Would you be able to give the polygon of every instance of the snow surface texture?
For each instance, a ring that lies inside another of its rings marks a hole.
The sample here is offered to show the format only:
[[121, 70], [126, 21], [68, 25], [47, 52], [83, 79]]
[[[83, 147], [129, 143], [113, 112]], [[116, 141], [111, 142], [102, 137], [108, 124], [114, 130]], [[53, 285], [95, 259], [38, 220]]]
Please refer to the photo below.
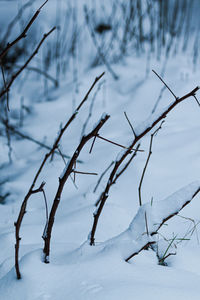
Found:
[[[199, 187], [199, 168], [200, 164], [199, 147], [200, 130], [199, 115], [200, 111], [194, 99], [190, 98], [176, 107], [168, 116], [165, 123], [154, 140], [152, 154], [143, 183], [142, 194], [142, 208], [138, 204], [138, 185], [148, 152], [150, 134], [143, 139], [141, 147], [145, 152], [138, 153], [135, 159], [116, 185], [112, 187], [106, 205], [100, 218], [95, 238], [95, 246], [91, 247], [87, 239], [92, 227], [93, 215], [96, 209], [94, 205], [104, 188], [111, 168], [106, 174], [95, 193], [93, 193], [97, 180], [96, 176], [76, 175], [77, 191], [70, 179], [66, 184], [56, 216], [52, 236], [50, 264], [43, 264], [42, 259], [43, 242], [41, 237], [45, 224], [45, 207], [42, 194], [35, 195], [30, 198], [21, 230], [20, 261], [21, 280], [17, 281], [14, 266], [14, 223], [17, 219], [21, 203], [47, 150], [29, 141], [13, 138], [13, 165], [7, 164], [1, 173], [2, 181], [6, 181], [1, 192], [11, 192], [6, 204], [0, 206], [0, 300], [92, 300], [145, 299], [163, 300], [167, 299], [178, 300], [199, 299], [200, 291], [200, 269], [198, 231], [200, 204], [198, 194], [193, 200], [180, 214], [169, 221], [155, 234], [163, 220], [169, 216], [176, 213], [191, 199]], [[166, 89], [154, 115], [150, 115], [163, 85], [152, 73], [146, 78], [146, 58], [131, 56], [112, 66], [120, 77], [116, 82], [107, 71], [103, 78], [104, 82], [98, 92], [91, 117], [85, 131], [87, 133], [92, 129], [104, 111], [112, 116], [100, 133], [102, 136], [128, 146], [133, 139], [133, 134], [123, 114], [125, 110], [137, 133], [146, 128], [159, 113], [169, 106], [173, 99]], [[31, 107], [31, 114], [25, 116], [24, 123], [21, 131], [51, 146], [59, 130], [61, 121], [64, 124], [83, 97], [96, 76], [105, 71], [105, 66], [99, 66], [93, 69], [88, 68], [92, 45], [88, 38], [88, 51], [78, 78], [78, 91], [75, 95], [72, 75], [62, 78], [59, 89], [49, 88], [48, 97], [44, 93], [44, 82], [26, 73], [21, 78], [24, 83], [19, 90], [17, 83], [11, 88], [10, 96], [11, 116], [18, 116], [20, 108], [20, 98], [24, 96], [24, 104]], [[193, 72], [191, 65], [191, 58], [184, 54], [169, 60], [164, 79], [178, 96], [184, 95], [199, 84], [200, 71]], [[99, 177], [110, 163], [121, 156], [120, 148], [101, 140], [96, 140], [91, 156], [88, 154], [91, 144], [87, 145], [81, 154], [80, 159], [84, 163], [77, 163], [77, 171], [98, 172]], [[60, 145], [61, 151], [71, 157], [79, 142], [82, 128], [88, 116], [92, 99], [97, 89], [97, 86], [65, 135]], [[55, 155], [52, 162], [47, 163], [38, 181], [38, 187], [42, 181], [46, 182], [45, 191], [50, 209], [58, 184], [58, 180], [65, 166], [61, 158]], [[47, 12], [43, 10], [40, 19], [47, 31], [55, 18], [55, 6], [53, 1], [52, 6], [48, 3]], [[142, 251], [127, 262], [124, 260], [150, 242], [157, 242], [157, 253], [151, 249]], [[0, 161], [8, 161], [6, 140], [0, 144]], [[158, 62], [152, 58], [148, 64], [160, 74], [164, 58]], [[167, 267], [158, 264], [158, 257], [172, 252], [177, 254], [166, 258]], [[174, 243], [166, 253], [168, 246], [175, 237]]]
[[[135, 252], [139, 252], [148, 242], [152, 242], [151, 234], [157, 231], [160, 225], [166, 217], [180, 211], [183, 206], [192, 199], [194, 195], [200, 188], [200, 182], [195, 182], [175, 193], [171, 196], [162, 201], [155, 202], [152, 205], [148, 203], [139, 208], [138, 212], [127, 230], [118, 236], [95, 247], [91, 247], [88, 243], [84, 243], [81, 247], [71, 252], [60, 255], [59, 260], [53, 262], [49, 265], [45, 265], [42, 261], [42, 254], [41, 250], [31, 251], [22, 258], [20, 263], [23, 274], [23, 280], [16, 281], [14, 267], [0, 280], [0, 288], [2, 292], [0, 299], [64, 299], [68, 298], [75, 299], [90, 299], [94, 296], [101, 300], [103, 296], [107, 299], [119, 299], [124, 293], [127, 299], [131, 299], [135, 286], [139, 284], [140, 280], [134, 278], [135, 272], [140, 271], [145, 267], [132, 265], [132, 273], [130, 268], [124, 261], [125, 258]], [[184, 293], [181, 286], [181, 290], [175, 291], [175, 295], [187, 299], [190, 290]], [[155, 288], [149, 281], [147, 285], [144, 278], [145, 290], [145, 295]], [[172, 285], [172, 291], [166, 288], [166, 298], [170, 296], [170, 292], [174, 291]], [[148, 236], [145, 221], [145, 212], [148, 220]], [[57, 251], [63, 251], [63, 245], [59, 245]], [[169, 275], [167, 270], [164, 276], [167, 281]], [[156, 275], [161, 271], [154, 266]], [[136, 289], [136, 295], [140, 296], [141, 291]], [[159, 292], [154, 298], [159, 299]], [[107, 281], [108, 275], [112, 277]], [[192, 285], [197, 284], [197, 279]], [[122, 274], [124, 274], [124, 278], [122, 281]], [[113, 282], [108, 285], [111, 279]], [[130, 287], [131, 280], [134, 280]], [[176, 288], [180, 289], [179, 284]], [[160, 282], [157, 282], [158, 287]]]

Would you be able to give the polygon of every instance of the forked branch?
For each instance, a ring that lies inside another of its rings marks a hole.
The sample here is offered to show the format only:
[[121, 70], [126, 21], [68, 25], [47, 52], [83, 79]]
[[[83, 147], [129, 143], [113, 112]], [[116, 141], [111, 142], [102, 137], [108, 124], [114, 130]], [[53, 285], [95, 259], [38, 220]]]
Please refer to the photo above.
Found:
[[52, 147], [49, 151], [44, 157], [41, 163], [30, 187], [28, 192], [25, 197], [22, 203], [19, 213], [18, 218], [15, 224], [15, 234], [16, 238], [15, 255], [15, 265], [17, 277], [17, 279], [21, 279], [21, 276], [19, 268], [19, 247], [21, 238], [20, 238], [19, 234], [21, 226], [26, 210], [28, 200], [32, 194], [32, 192], [37, 181], [39, 176], [41, 173], [47, 161], [52, 155], [59, 147], [58, 147], [64, 133], [75, 118], [80, 109], [86, 101], [92, 90], [96, 84], [101, 78], [104, 74], [103, 72], [99, 77], [96, 77], [93, 83], [89, 89], [85, 96], [69, 119], [66, 123], [60, 130], [59, 134], [54, 143]]
[[28, 59], [22, 67], [14, 74], [12, 76], [8, 83], [7, 83], [5, 88], [0, 92], [0, 98], [6, 93], [8, 93], [11, 86], [15, 80], [26, 67], [30, 62], [33, 58], [38, 52], [41, 46], [45, 40], [56, 28], [57, 27], [53, 27], [48, 33], [44, 34], [42, 39], [41, 40], [35, 50]]
[[47, 229], [44, 235], [43, 236], [44, 242], [44, 246], [43, 250], [44, 254], [44, 261], [45, 263], [49, 263], [50, 246], [52, 227], [53, 228], [54, 221], [57, 209], [60, 202], [61, 197], [64, 186], [67, 180], [71, 174], [73, 172], [75, 163], [81, 151], [87, 142], [91, 139], [98, 134], [99, 131], [105, 123], [109, 118], [110, 116], [108, 115], [104, 115], [92, 131], [87, 135], [82, 137], [82, 138], [71, 159], [67, 165], [64, 171], [64, 172], [59, 179], [59, 184], [53, 203], [50, 213], [48, 223]]
[[94, 245], [95, 243], [95, 234], [98, 223], [98, 221], [108, 197], [109, 191], [111, 187], [119, 168], [130, 153], [135, 145], [148, 133], [161, 121], [166, 118], [166, 117], [178, 104], [182, 102], [186, 99], [190, 97], [195, 97], [196, 93], [200, 88], [198, 86], [195, 88], [190, 92], [179, 98], [177, 98], [165, 109], [164, 109], [162, 113], [150, 122], [150, 121], [147, 122], [147, 126], [140, 132], [136, 133], [137, 134], [133, 141], [128, 148], [120, 157], [115, 163], [111, 173], [108, 179], [108, 180], [107, 184], [98, 201], [99, 205], [97, 210], [94, 215], [94, 219], [92, 229], [90, 235], [90, 245]]
[[5, 55], [6, 55], [10, 48], [14, 46], [17, 42], [26, 37], [27, 32], [30, 28], [38, 16], [40, 12], [43, 7], [48, 1], [49, 0], [46, 0], [39, 8], [32, 17], [21, 34], [12, 42], [7, 44], [6, 48], [4, 49], [3, 50], [0, 54], [0, 60], [2, 60]]

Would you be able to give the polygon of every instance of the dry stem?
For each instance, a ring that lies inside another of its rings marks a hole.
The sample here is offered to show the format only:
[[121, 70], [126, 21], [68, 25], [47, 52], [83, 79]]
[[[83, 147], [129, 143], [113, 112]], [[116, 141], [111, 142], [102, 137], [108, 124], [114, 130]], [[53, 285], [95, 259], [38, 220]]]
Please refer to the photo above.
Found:
[[149, 148], [149, 152], [147, 158], [142, 174], [139, 185], [138, 189], [139, 197], [139, 203], [140, 207], [142, 205], [141, 190], [144, 177], [149, 161], [152, 154], [152, 150], [153, 140], [154, 137], [161, 128], [164, 121], [161, 124], [151, 135], [150, 143]]
[[74, 170], [74, 165], [81, 151], [87, 142], [95, 136], [96, 136], [99, 131], [101, 128], [109, 118], [110, 116], [108, 114], [101, 118], [101, 119], [93, 130], [87, 135], [82, 137], [80, 143], [74, 153], [63, 175], [59, 179], [59, 184], [53, 203], [49, 217], [47, 229], [43, 237], [44, 241], [44, 246], [43, 250], [44, 254], [44, 262], [49, 264], [50, 245], [51, 238], [51, 234], [54, 222], [55, 216], [61, 197], [64, 186], [67, 180], [70, 175]]
[[2, 60], [5, 55], [6, 55], [10, 48], [14, 46], [17, 42], [26, 37], [26, 34], [28, 30], [29, 30], [31, 26], [38, 16], [40, 12], [43, 7], [48, 1], [49, 0], [46, 0], [39, 8], [35, 13], [26, 26], [22, 33], [12, 42], [7, 44], [6, 48], [0, 53], [0, 60]]
[[108, 197], [108, 194], [114, 180], [117, 172], [119, 168], [125, 159], [130, 153], [130, 152], [136, 144], [162, 120], [165, 119], [169, 112], [173, 110], [177, 105], [186, 99], [190, 97], [194, 97], [194, 96], [199, 89], [199, 87], [195, 87], [192, 91], [185, 95], [180, 98], [176, 98], [174, 102], [169, 106], [168, 106], [164, 112], [153, 121], [151, 125], [150, 125], [139, 134], [135, 137], [133, 141], [129, 147], [120, 158], [116, 161], [113, 169], [110, 175], [106, 186], [99, 199], [99, 206], [95, 214], [94, 215], [94, 219], [92, 228], [90, 236], [90, 245], [94, 245], [95, 243], [95, 234], [99, 218]]
[[38, 53], [39, 49], [45, 40], [56, 28], [57, 27], [53, 27], [49, 32], [43, 35], [43, 37], [35, 50], [25, 63], [15, 74], [13, 74], [9, 82], [6, 84], [6, 88], [3, 89], [0, 94], [0, 98], [6, 93], [8, 93], [11, 86], [15, 80], [26, 67], [37, 53]]
[[15, 251], [15, 265], [17, 277], [17, 279], [21, 279], [21, 276], [19, 268], [19, 251], [20, 241], [21, 239], [19, 235], [20, 228], [26, 211], [26, 208], [28, 200], [32, 194], [33, 192], [34, 187], [39, 176], [41, 172], [49, 157], [53, 156], [52, 155], [58, 147], [60, 141], [64, 133], [69, 126], [75, 118], [77, 114], [82, 106], [86, 101], [89, 95], [93, 88], [96, 84], [101, 78], [104, 74], [103, 72], [99, 77], [96, 77], [93, 83], [89, 89], [85, 96], [72, 115], [66, 123], [60, 130], [60, 132], [53, 145], [49, 152], [45, 155], [41, 164], [35, 176], [27, 194], [26, 195], [22, 203], [18, 217], [17, 221], [15, 223], [15, 234], [16, 238]]

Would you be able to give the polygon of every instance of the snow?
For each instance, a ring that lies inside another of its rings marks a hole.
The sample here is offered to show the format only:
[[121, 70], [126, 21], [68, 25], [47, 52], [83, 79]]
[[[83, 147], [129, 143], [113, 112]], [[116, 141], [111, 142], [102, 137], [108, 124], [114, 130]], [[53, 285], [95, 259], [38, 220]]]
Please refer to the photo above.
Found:
[[160, 116], [165, 112], [166, 112], [172, 103], [166, 107], [163, 108], [150, 115], [146, 120], [142, 122], [135, 128], [135, 132], [138, 137], [141, 133], [142, 133], [148, 128], [152, 127], [153, 124], [158, 118]]
[[[43, 264], [43, 245], [42, 234], [46, 225], [44, 200], [41, 192], [30, 197], [20, 232], [21, 241], [19, 262], [22, 279], [17, 281], [14, 264], [15, 222], [18, 216], [20, 206], [47, 151], [32, 142], [12, 136], [12, 164], [8, 163], [6, 139], [1, 136], [0, 154], [1, 164], [0, 196], [9, 193], [0, 209], [0, 300], [94, 300], [142, 299], [167, 300], [199, 300], [200, 291], [199, 233], [200, 194], [193, 197], [200, 187], [199, 174], [200, 159], [199, 154], [199, 108], [194, 99], [190, 98], [180, 104], [168, 115], [162, 128], [154, 138], [152, 153], [142, 186], [142, 204], [139, 208], [138, 193], [138, 186], [148, 153], [150, 134], [143, 138], [140, 147], [145, 152], [139, 152], [127, 170], [111, 188], [97, 227], [94, 246], [89, 245], [90, 234], [94, 215], [97, 211], [95, 204], [104, 189], [113, 167], [111, 167], [102, 179], [95, 194], [93, 191], [97, 181], [111, 161], [119, 160], [125, 150], [97, 138], [91, 155], [89, 152], [92, 140], [84, 147], [80, 155], [81, 165], [78, 161], [75, 169], [87, 172], [97, 172], [99, 177], [76, 174], [75, 182], [77, 189], [70, 178], [66, 183], [56, 215], [53, 229], [49, 264]], [[134, 139], [133, 133], [124, 116], [125, 110], [137, 135], [152, 125], [153, 121], [175, 101], [166, 89], [154, 115], [151, 112], [163, 86], [154, 74], [146, 74], [146, 56], [142, 53], [138, 56], [134, 54], [128, 55], [112, 66], [119, 78], [116, 82], [103, 65], [90, 68], [96, 53], [84, 21], [82, 6], [84, 1], [77, 0], [72, 4], [80, 13], [78, 24], [81, 29], [81, 63], [78, 70], [77, 92], [74, 82], [72, 62], [68, 64], [69, 71], [60, 78], [60, 84], [57, 90], [50, 82], [45, 94], [44, 80], [34, 74], [25, 72], [12, 87], [10, 93], [11, 121], [14, 125], [18, 124], [21, 96], [24, 96], [24, 105], [30, 107], [30, 112], [24, 111], [23, 126], [19, 130], [49, 146], [53, 145], [61, 124], [65, 124], [85, 95], [95, 78], [105, 71], [101, 88], [97, 84], [63, 137], [59, 145], [61, 152], [71, 157], [79, 144], [83, 125], [87, 119], [93, 97], [97, 93], [92, 114], [87, 125], [86, 132], [90, 132], [101, 115], [103, 119], [107, 113], [112, 116], [101, 130], [101, 136], [128, 147]], [[193, 70], [190, 53], [186, 52], [169, 59], [164, 78], [178, 97], [189, 92], [199, 84], [200, 69]], [[49, 160], [44, 167], [38, 179], [36, 186], [40, 185], [42, 181], [46, 181], [45, 190], [49, 212], [58, 186], [58, 178], [63, 176], [67, 168], [59, 155], [54, 155], [53, 161]], [[56, 23], [56, 9], [60, 10], [60, 26], [64, 19], [65, 1], [59, 1], [60, 9], [54, 1], [49, 1], [42, 11], [29, 36], [37, 38]], [[0, 1], [0, 24], [7, 24], [18, 9], [15, 1]], [[165, 58], [161, 57], [159, 62], [152, 56], [148, 63], [150, 69], [155, 69], [160, 75]], [[35, 59], [33, 65], [42, 65], [41, 58], [47, 51], [55, 37], [51, 37]], [[159, 264], [158, 258], [170, 253], [176, 253], [165, 260], [166, 266]], [[27, 9], [25, 17], [42, 3], [38, 0], [33, 3], [31, 11]], [[47, 71], [54, 77], [56, 73], [55, 66]], [[161, 228], [163, 220], [174, 214], [180, 215], [167, 220]], [[149, 243], [155, 243], [147, 250], [140, 250]], [[99, 19], [104, 20], [105, 16], [101, 7]], [[126, 262], [127, 258], [136, 252], [140, 252]], [[15, 36], [19, 29], [18, 25], [11, 37]], [[107, 5], [108, 1], [102, 1], [100, 6]], [[87, 5], [93, 7], [94, 3], [87, 1]]]
[[[118, 236], [105, 243], [111, 246], [112, 244], [114, 248], [118, 247], [122, 248], [123, 257], [124, 259], [128, 258], [131, 254], [136, 253], [144, 246], [149, 242], [153, 242], [156, 241], [152, 237], [158, 230], [161, 226], [163, 221], [168, 217], [179, 212], [185, 204], [191, 201], [194, 195], [200, 188], [200, 182], [194, 182], [183, 188], [178, 191], [167, 198], [163, 200], [152, 203], [147, 203], [141, 206], [129, 226], [127, 230], [122, 233]], [[146, 215], [146, 221], [145, 218], [145, 213]], [[148, 230], [146, 228], [148, 225]]]

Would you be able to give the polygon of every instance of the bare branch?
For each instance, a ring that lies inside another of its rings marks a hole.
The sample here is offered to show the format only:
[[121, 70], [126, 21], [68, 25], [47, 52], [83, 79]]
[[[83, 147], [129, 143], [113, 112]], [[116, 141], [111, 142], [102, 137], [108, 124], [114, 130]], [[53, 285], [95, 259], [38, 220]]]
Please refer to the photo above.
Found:
[[[124, 146], [118, 143], [112, 141], [103, 137], [98, 134], [97, 137], [103, 140], [115, 145], [120, 147], [124, 149], [129, 149], [129, 147]], [[131, 149], [130, 148], [130, 152], [131, 154], [133, 150], [135, 151], [137, 149]], [[145, 151], [143, 150], [139, 150], [139, 149], [136, 151], [143, 152]]]
[[89, 152], [91, 155], [92, 149], [93, 151], [94, 144], [96, 140], [97, 136], [95, 136], [92, 142], [91, 148], [90, 148]]
[[89, 110], [89, 113], [87, 118], [84, 124], [83, 125], [82, 131], [81, 134], [82, 137], [85, 133], [85, 130], [90, 119], [92, 115], [94, 104], [96, 97], [101, 88], [101, 87], [105, 82], [106, 81], [101, 81], [103, 82], [100, 82], [97, 88], [97, 89], [94, 94], [93, 98], [92, 98]]
[[146, 232], [149, 237], [149, 229], [148, 228], [147, 215], [145, 210], [145, 218]]
[[200, 188], [199, 187], [193, 195], [192, 195], [191, 199], [184, 203], [180, 210], [175, 212], [172, 214], [163, 219], [161, 223], [159, 225], [156, 231], [152, 232], [151, 235], [152, 236], [158, 233], [156, 232], [162, 227], [164, 223], [179, 213], [179, 211], [180, 211], [191, 202], [194, 197], [200, 192]]
[[155, 244], [154, 240], [153, 242], [147, 242], [139, 251], [135, 252], [132, 254], [127, 258], [124, 260], [127, 262], [132, 258], [137, 255], [142, 251], [148, 249], [151, 245]]
[[[15, 249], [15, 267], [16, 271], [17, 279], [21, 279], [21, 274], [19, 268], [19, 247], [21, 238], [19, 237], [19, 233], [21, 222], [23, 218], [25, 213], [26, 213], [26, 202], [24, 201], [22, 205], [23, 207], [23, 208], [20, 212], [17, 222], [14, 223], [15, 227], [15, 236], [16, 240]], [[28, 194], [26, 196], [27, 200], [32, 194], [40, 193], [38, 192], [43, 192], [44, 195], [43, 188], [45, 184], [43, 181], [39, 188], [34, 190], [34, 189], [29, 190]]]
[[97, 135], [97, 137], [112, 144], [120, 147], [124, 149], [128, 149], [128, 148], [118, 143], [114, 142], [99, 135]]
[[196, 96], [194, 94], [194, 97], [198, 105], [200, 106], [200, 103]]
[[[108, 167], [107, 167], [105, 171], [104, 169], [104, 171], [101, 175], [93, 191], [93, 193], [95, 193], [103, 177], [111, 167], [114, 163], [114, 161], [112, 161]], [[96, 203], [95, 206], [98, 206], [98, 203]]]
[[37, 53], [38, 53], [39, 49], [45, 40], [56, 28], [57, 27], [53, 27], [48, 33], [44, 34], [44, 35], [40, 42], [35, 50], [25, 63], [15, 74], [13, 74], [10, 80], [6, 85], [6, 89], [5, 87], [0, 93], [0, 99], [5, 93], [9, 92], [9, 90], [14, 81], [26, 67]]
[[125, 165], [121, 170], [121, 171], [118, 172], [115, 177], [113, 181], [113, 184], [115, 184], [118, 179], [125, 171], [128, 167], [139, 151], [140, 144], [138, 144], [134, 152], [128, 161]]
[[[4, 86], [4, 89], [7, 90], [7, 88], [6, 83], [4, 71], [2, 63], [1, 64], [1, 69]], [[8, 90], [6, 93], [6, 98], [7, 102], [6, 100], [7, 106], [7, 110], [10, 111], [9, 106], [9, 97]]]
[[91, 173], [93, 172], [85, 172], [74, 170], [71, 172], [78, 174], [91, 175], [98, 175], [98, 173], [93, 173], [95, 172]]
[[164, 92], [166, 88], [166, 86], [163, 86], [158, 97], [157, 101], [156, 101], [154, 106], [152, 110], [152, 115], [154, 113], [159, 103], [162, 98]]
[[173, 92], [161, 77], [162, 76], [159, 76], [157, 72], [154, 70], [152, 70], [155, 74], [163, 83], [173, 96], [175, 99], [176, 101], [177, 98], [175, 94]]
[[[108, 197], [108, 193], [112, 185], [115, 184], [117, 180], [123, 173], [128, 167], [131, 162], [136, 155], [140, 146], [140, 143], [135, 150], [133, 154], [122, 170], [117, 174], [116, 173], [118, 169], [122, 162], [120, 158], [120, 160], [115, 162], [114, 165], [113, 171], [111, 173], [107, 182], [106, 188], [99, 198], [95, 204], [95, 206], [99, 206], [98, 207], [97, 211], [93, 214], [94, 218], [93, 224], [90, 236], [90, 246], [95, 245], [95, 238], [94, 238], [96, 230], [98, 223], [99, 218], [103, 209], [105, 203]], [[130, 150], [129, 149], [126, 151], [127, 155], [130, 154]]]
[[46, 222], [42, 237], [44, 237], [46, 233], [46, 231], [48, 224], [48, 207], [46, 195], [44, 189], [45, 188], [42, 188], [42, 192], [44, 197], [45, 206], [46, 216]]
[[158, 116], [157, 116], [155, 120], [143, 130], [140, 134], [135, 137], [133, 141], [130, 145], [128, 149], [124, 151], [123, 155], [115, 162], [113, 169], [108, 179], [107, 184], [99, 199], [100, 204], [99, 205], [97, 210], [94, 215], [94, 219], [92, 228], [90, 236], [90, 245], [94, 245], [96, 228], [97, 228], [98, 221], [104, 206], [107, 200], [109, 191], [112, 185], [111, 183], [112, 183], [114, 179], [119, 168], [123, 162], [130, 153], [130, 152], [137, 143], [149, 132], [161, 121], [166, 118], [166, 117], [178, 104], [182, 102], [186, 99], [190, 97], [193, 97], [200, 88], [200, 87], [197, 86], [197, 87], [187, 94], [186, 94], [180, 98], [176, 98], [176, 99], [172, 104], [168, 106], [164, 112], [163, 112]]
[[43, 237], [44, 239], [44, 246], [43, 250], [44, 254], [44, 261], [45, 263], [49, 263], [50, 246], [52, 227], [53, 228], [54, 221], [57, 209], [60, 202], [61, 197], [64, 186], [67, 180], [70, 175], [74, 170], [74, 164], [80, 154], [81, 151], [86, 143], [92, 138], [97, 135], [98, 132], [105, 123], [109, 118], [110, 116], [108, 115], [103, 116], [101, 119], [92, 131], [87, 135], [82, 137], [82, 138], [71, 159], [69, 162], [67, 167], [64, 173], [59, 179], [59, 184], [53, 203], [49, 217], [47, 229], [46, 234], [47, 235]]
[[134, 135], [135, 138], [136, 136], [136, 134], [132, 125], [128, 117], [126, 112], [124, 112], [124, 114], [131, 128]]
[[163, 121], [159, 127], [151, 134], [150, 144], [149, 147], [149, 151], [145, 165], [142, 173], [138, 189], [139, 197], [139, 203], [140, 207], [142, 205], [141, 192], [142, 185], [144, 177], [149, 161], [152, 154], [152, 149], [153, 139], [154, 137], [161, 128], [164, 121]]
[[[176, 215], [178, 215], [179, 212], [192, 201], [193, 198], [200, 192], [200, 188], [197, 188], [193, 195], [192, 195], [190, 199], [189, 199], [176, 211], [172, 213], [166, 217], [160, 222], [159, 222], [155, 231], [151, 232], [149, 232], [149, 236], [151, 236], [151, 237], [157, 234], [159, 229], [164, 225], [166, 221], [167, 221]], [[142, 251], [142, 250], [147, 249], [152, 245], [155, 244], [155, 241], [147, 241], [145, 245], [143, 245], [139, 251], [135, 252], [134, 252], [127, 258], [124, 260], [127, 262], [132, 258]], [[165, 254], [165, 260], [166, 258], [166, 252]]]
[[31, 26], [38, 16], [40, 12], [43, 7], [48, 1], [49, 0], [46, 0], [35, 13], [26, 26], [22, 33], [12, 42], [7, 44], [6, 48], [0, 53], [0, 60], [2, 60], [2, 58], [6, 55], [10, 48], [14, 46], [17, 42], [26, 37], [26, 34], [28, 30], [29, 30]]
[[57, 147], [59, 153], [66, 167], [66, 165], [67, 165], [64, 154], [62, 153], [59, 147]]
[[46, 183], [44, 182], [42, 182], [38, 189], [32, 190], [31, 194], [32, 193], [33, 194], [40, 192], [44, 191], [43, 190], [43, 188]]
[[26, 210], [26, 208], [28, 200], [32, 194], [32, 192], [39, 176], [41, 173], [49, 157], [53, 156], [52, 155], [58, 147], [58, 146], [63, 135], [66, 130], [75, 118], [78, 112], [82, 106], [86, 101], [90, 93], [95, 85], [101, 78], [104, 74], [103, 72], [99, 77], [96, 77], [93, 83], [89, 89], [85, 96], [75, 111], [66, 123], [60, 130], [60, 132], [54, 143], [52, 147], [49, 151], [44, 157], [35, 176], [27, 194], [26, 195], [21, 205], [18, 217], [15, 227], [16, 246], [15, 247], [15, 265], [17, 277], [20, 280], [21, 276], [19, 268], [19, 246], [21, 238], [20, 239], [19, 233], [20, 229]]

